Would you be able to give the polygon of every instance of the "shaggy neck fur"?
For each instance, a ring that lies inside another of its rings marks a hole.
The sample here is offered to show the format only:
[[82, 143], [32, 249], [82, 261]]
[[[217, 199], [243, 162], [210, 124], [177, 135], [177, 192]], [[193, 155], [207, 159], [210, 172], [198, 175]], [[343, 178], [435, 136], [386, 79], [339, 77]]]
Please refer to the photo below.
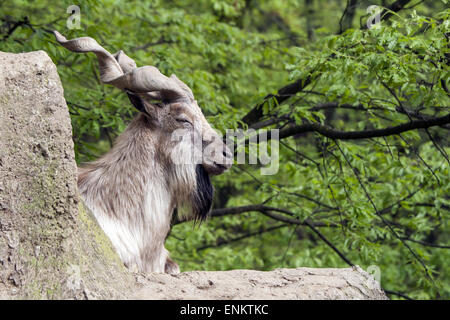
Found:
[[[168, 252], [164, 247], [164, 241], [169, 231], [172, 213], [175, 208], [185, 205], [191, 209], [196, 219], [203, 220], [211, 208], [213, 189], [208, 175], [201, 165], [189, 164], [175, 165], [168, 161], [166, 156], [169, 145], [162, 145], [161, 141], [166, 141], [159, 130], [152, 130], [152, 124], [146, 116], [141, 114], [134, 119], [109, 152], [98, 160], [79, 170], [78, 186], [85, 203], [92, 211], [101, 227], [110, 239], [125, 265], [134, 270], [146, 272], [164, 272], [167, 268]], [[186, 146], [178, 146], [181, 157]]]

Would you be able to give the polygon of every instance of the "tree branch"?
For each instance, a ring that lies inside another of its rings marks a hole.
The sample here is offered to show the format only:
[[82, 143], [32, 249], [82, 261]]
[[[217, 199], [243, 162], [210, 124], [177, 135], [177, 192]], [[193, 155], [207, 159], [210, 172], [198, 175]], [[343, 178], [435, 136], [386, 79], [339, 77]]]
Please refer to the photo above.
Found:
[[[266, 101], [271, 98], [276, 98], [279, 104], [290, 98], [292, 96], [301, 91], [315, 79], [312, 79], [310, 75], [309, 76], [299, 79], [292, 83], [285, 86], [277, 91], [277, 95], [270, 94], [265, 97], [262, 102], [253, 107], [243, 118], [242, 121], [247, 124], [250, 125], [258, 121], [263, 115], [263, 106]], [[391, 12], [384, 10], [382, 13], [382, 20], [386, 21], [392, 16], [392, 12], [397, 12], [401, 11], [411, 0], [398, 0], [388, 7]], [[366, 29], [367, 27], [365, 24], [361, 29]]]
[[[31, 24], [30, 23], [29, 19], [26, 15], [23, 19], [15, 22], [14, 23], [9, 29], [3, 37], [2, 40], [4, 41], [8, 39], [14, 32], [18, 27], [22, 26], [26, 26], [30, 28], [34, 31], [34, 30]], [[8, 23], [10, 23], [10, 21], [6, 21]], [[4, 21], [6, 20], [2, 20]]]
[[229, 239], [221, 239], [219, 240], [215, 243], [202, 246], [197, 248], [197, 251], [205, 250], [205, 249], [218, 247], [224, 245], [225, 245], [242, 240], [247, 238], [276, 230], [282, 228], [290, 226], [289, 224], [283, 224], [275, 226], [264, 229], [263, 228], [257, 231], [247, 233], [238, 237]]
[[308, 76], [304, 79], [300, 79], [278, 90], [277, 94], [273, 95], [274, 94], [269, 94], [264, 98], [262, 102], [258, 104], [248, 113], [243, 117], [242, 121], [247, 124], [250, 125], [254, 123], [260, 119], [263, 115], [263, 106], [270, 98], [275, 98], [279, 104], [285, 101], [300, 91], [312, 82], [311, 76]]
[[[283, 213], [293, 217], [295, 217], [295, 214], [287, 210], [263, 205], [264, 204], [254, 204], [256, 205], [251, 205], [236, 207], [216, 209], [211, 211], [210, 217], [219, 217], [229, 215], [234, 215], [249, 212], [259, 212], [265, 214], [270, 211], [273, 211]], [[329, 224], [321, 222], [315, 222], [308, 220], [309, 223], [316, 227], [334, 227], [338, 225]], [[284, 221], [292, 224], [307, 225], [307, 223], [301, 221], [294, 218], [284, 217], [286, 220]], [[190, 221], [185, 219], [183, 220], [175, 219], [172, 225], [174, 225]]]
[[[382, 129], [377, 129], [361, 131], [345, 131], [337, 130], [329, 126], [316, 123], [310, 123], [289, 127], [280, 131], [279, 134], [279, 138], [282, 139], [303, 133], [312, 132], [317, 132], [329, 138], [342, 140], [361, 139], [373, 138], [378, 137], [382, 137], [399, 134], [408, 131], [416, 129], [423, 129], [432, 127], [445, 125], [450, 123], [450, 114], [445, 116], [434, 118], [430, 118], [426, 120], [414, 120], [397, 126], [389, 127]], [[271, 138], [270, 131], [267, 136]]]
[[410, 0], [397, 0], [388, 7], [386, 11], [386, 8], [381, 14], [381, 20], [387, 20], [394, 14], [391, 12], [398, 12], [406, 8], [404, 7], [412, 1]]
[[386, 294], [395, 295], [399, 296], [407, 300], [415, 300], [413, 299], [405, 294], [404, 294], [400, 292], [389, 290], [384, 290]]
[[291, 224], [304, 225], [308, 226], [310, 229], [334, 251], [350, 266], [354, 266], [354, 264], [341, 252], [318, 230], [315, 228], [313, 224], [308, 221], [306, 218], [304, 222], [299, 221], [301, 220], [294, 219], [273, 213], [272, 213], [268, 211], [262, 213], [273, 219], [287, 223]]
[[341, 34], [346, 30], [352, 27], [352, 24], [354, 16], [356, 11], [356, 7], [358, 3], [358, 0], [347, 0], [347, 4], [342, 15], [340, 20], [339, 23], [340, 28], [338, 34]]
[[424, 246], [436, 248], [446, 249], [450, 249], [450, 246], [435, 244], [422, 241], [412, 239], [404, 237], [403, 240], [412, 242], [417, 243]]

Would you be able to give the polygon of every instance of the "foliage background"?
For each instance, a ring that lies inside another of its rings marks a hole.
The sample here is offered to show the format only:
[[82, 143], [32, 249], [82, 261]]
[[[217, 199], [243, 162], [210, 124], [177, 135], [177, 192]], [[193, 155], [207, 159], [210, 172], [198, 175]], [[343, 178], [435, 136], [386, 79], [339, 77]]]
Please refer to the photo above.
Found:
[[[376, 137], [345, 139], [335, 130], [368, 132], [415, 121], [429, 121], [449, 114], [449, 13], [447, 1], [281, 0], [258, 1], [254, 0], [78, 1], [39, 1], [9, 0], [0, 2], [0, 50], [11, 52], [46, 50], [58, 67], [72, 119], [76, 155], [78, 164], [92, 160], [106, 152], [136, 112], [118, 89], [100, 84], [95, 55], [72, 54], [57, 44], [50, 32], [54, 28], [68, 37], [91, 36], [112, 53], [122, 49], [140, 65], [155, 65], [166, 75], [174, 73], [191, 87], [212, 126], [223, 132], [228, 128], [279, 128], [288, 134], [280, 141], [280, 170], [275, 176], [261, 176], [259, 165], [234, 165], [229, 173], [213, 178], [216, 194], [212, 218], [200, 226], [180, 221], [172, 229], [166, 245], [183, 270], [223, 270], [243, 268], [265, 270], [283, 267], [344, 267], [354, 263], [366, 268], [374, 265], [380, 268], [382, 285], [393, 298], [450, 299], [449, 232], [449, 121], [395, 134], [382, 133]], [[367, 30], [368, 6], [374, 4], [387, 8], [378, 27]], [[81, 8], [81, 29], [69, 30], [65, 23], [70, 15], [66, 10], [73, 3]], [[319, 128], [335, 128], [331, 133]], [[321, 125], [311, 129], [310, 123]]]

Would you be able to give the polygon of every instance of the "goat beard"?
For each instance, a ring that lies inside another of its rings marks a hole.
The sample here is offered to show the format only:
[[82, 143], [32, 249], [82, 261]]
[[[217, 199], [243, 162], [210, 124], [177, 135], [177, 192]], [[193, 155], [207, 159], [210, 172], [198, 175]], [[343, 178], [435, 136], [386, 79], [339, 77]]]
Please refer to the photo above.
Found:
[[191, 201], [192, 205], [192, 212], [195, 220], [200, 222], [206, 219], [211, 209], [212, 205], [213, 197], [213, 193], [214, 189], [211, 183], [209, 175], [201, 164], [197, 164], [195, 169], [196, 171], [196, 188], [193, 192]]

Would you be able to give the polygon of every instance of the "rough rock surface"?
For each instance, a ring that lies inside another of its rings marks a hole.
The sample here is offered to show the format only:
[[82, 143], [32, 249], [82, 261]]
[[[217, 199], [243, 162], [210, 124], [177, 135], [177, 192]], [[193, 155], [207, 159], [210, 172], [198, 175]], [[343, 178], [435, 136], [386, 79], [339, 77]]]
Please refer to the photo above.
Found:
[[245, 270], [237, 270], [221, 272], [187, 272], [174, 276], [165, 274], [133, 275], [126, 270], [108, 240], [91, 215], [79, 201], [76, 186], [76, 173], [70, 119], [56, 67], [44, 51], [21, 54], [0, 53], [0, 299], [108, 299], [121, 298], [144, 299], [386, 299], [384, 293], [373, 279], [359, 268], [351, 269], [280, 269], [268, 272]]
[[186, 272], [175, 276], [164, 274], [153, 274], [146, 277], [145, 285], [130, 297], [136, 299], [170, 299], [185, 300], [200, 299], [205, 300], [209, 299], [270, 300], [278, 299], [289, 300], [334, 300], [361, 299], [378, 300], [388, 299], [377, 281], [370, 275], [357, 266], [353, 268], [333, 269], [300, 268], [294, 269], [278, 269], [271, 271], [239, 270], [225, 271], [198, 271]]
[[132, 278], [126, 271], [113, 250], [108, 240], [87, 211], [78, 202], [76, 183], [76, 164], [74, 158], [71, 123], [61, 84], [55, 65], [43, 50], [24, 54], [0, 53], [0, 298], [60, 299], [64, 298], [109, 298], [122, 297]]

